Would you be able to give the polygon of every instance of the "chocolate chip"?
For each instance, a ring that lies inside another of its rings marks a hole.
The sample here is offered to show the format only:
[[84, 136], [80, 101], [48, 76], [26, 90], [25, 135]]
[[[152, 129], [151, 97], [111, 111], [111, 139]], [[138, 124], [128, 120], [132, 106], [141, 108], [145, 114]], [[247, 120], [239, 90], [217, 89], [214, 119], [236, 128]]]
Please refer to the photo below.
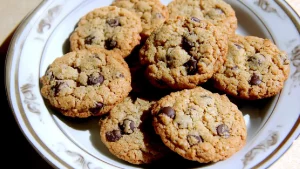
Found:
[[86, 37], [84, 43], [85, 41], [85, 44], [91, 45], [93, 41], [94, 38], [95, 40], [95, 36], [90, 35]]
[[182, 40], [182, 47], [185, 51], [189, 53], [189, 52], [192, 48], [193, 46], [194, 48], [194, 43], [186, 38], [187, 37], [183, 37]]
[[103, 108], [104, 104], [99, 102], [95, 104], [97, 105], [93, 108], [90, 108], [89, 110], [92, 114], [97, 115], [102, 108]]
[[200, 19], [195, 17], [191, 17], [191, 20], [195, 22], [198, 22], [199, 24], [200, 20]]
[[57, 82], [56, 83], [54, 87], [52, 87], [52, 90], [54, 90], [54, 96], [58, 96], [58, 94], [61, 90], [62, 89], [69, 86], [68, 85], [68, 84], [64, 82], [59, 81]]
[[187, 140], [190, 145], [191, 146], [195, 145], [201, 142], [203, 142], [203, 138], [202, 140], [201, 136], [197, 135], [188, 135], [187, 138]]
[[230, 136], [229, 131], [229, 129], [227, 125], [223, 124], [222, 124], [218, 126], [217, 129], [217, 134], [220, 136], [224, 136], [222, 137], [228, 138]]
[[111, 27], [114, 27], [121, 26], [121, 25], [118, 19], [110, 19], [105, 22]]
[[175, 112], [173, 108], [171, 107], [164, 107], [160, 110], [159, 114], [163, 114], [168, 116], [169, 117], [173, 119], [175, 118]]
[[119, 125], [120, 127], [123, 132], [123, 133], [128, 134], [129, 134], [133, 133], [136, 127], [135, 128], [135, 124], [134, 121], [127, 119], [126, 119], [120, 124]]
[[96, 73], [91, 75], [88, 77], [87, 85], [88, 84], [89, 85], [93, 85], [102, 84], [104, 80], [103, 74], [102, 76], [100, 73]]
[[117, 45], [117, 41], [116, 41], [112, 39], [107, 39], [105, 42], [105, 49], [110, 50], [114, 49]]
[[54, 92], [54, 96], [58, 96], [59, 91], [60, 93], [60, 87], [59, 89], [60, 84], [57, 83], [53, 88]]
[[249, 83], [252, 85], [258, 85], [262, 82], [259, 76], [260, 75], [258, 75], [255, 73], [254, 72]]
[[48, 71], [46, 74], [46, 76], [47, 76], [49, 80], [51, 80], [55, 79], [55, 77], [52, 71]]
[[113, 131], [106, 132], [106, 137], [107, 141], [112, 142], [118, 141], [121, 137], [122, 137], [121, 132], [120, 130], [111, 130]]
[[238, 49], [242, 49], [243, 47], [238, 44], [234, 44]]
[[252, 64], [259, 66], [257, 65], [261, 65], [262, 61], [260, 58], [253, 56], [249, 56], [248, 60], [246, 61], [250, 62], [254, 63]]
[[193, 58], [191, 58], [191, 59], [183, 65], [186, 67], [188, 75], [192, 75], [196, 74], [197, 70], [197, 61]]

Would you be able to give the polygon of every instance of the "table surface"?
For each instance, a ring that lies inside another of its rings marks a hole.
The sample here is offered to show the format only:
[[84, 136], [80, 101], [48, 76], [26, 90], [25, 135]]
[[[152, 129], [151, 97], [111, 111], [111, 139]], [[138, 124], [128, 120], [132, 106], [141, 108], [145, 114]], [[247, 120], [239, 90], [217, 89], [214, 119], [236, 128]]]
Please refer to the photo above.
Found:
[[[15, 163], [11, 163], [11, 168], [18, 167], [35, 169], [48, 169], [52, 168], [34, 149], [28, 142], [22, 133], [17, 124], [14, 118], [10, 108], [8, 102], [5, 102], [4, 121], [5, 127], [3, 136], [8, 139], [4, 139], [4, 153], [2, 153], [5, 157], [3, 161], [9, 161], [12, 159], [19, 159], [21, 158], [20, 162]], [[23, 18], [43, 0], [27, 0], [29, 1], [21, 0], [0, 0], [0, 16], [1, 20], [0, 25], [0, 55], [1, 60], [0, 62], [3, 66], [2, 71], [4, 71], [5, 64], [5, 60], [7, 49], [14, 31]], [[292, 145], [288, 151], [277, 161], [269, 168], [273, 169], [293, 169], [300, 168], [300, 136]], [[296, 10], [300, 15], [300, 0], [287, 0]], [[5, 92], [0, 96], [6, 96], [5, 90], [4, 83], [1, 83], [2, 87], [2, 92]], [[1, 75], [3, 78], [4, 72], [2, 72]], [[12, 146], [14, 151], [12, 151]], [[16, 151], [18, 151], [16, 156]]]

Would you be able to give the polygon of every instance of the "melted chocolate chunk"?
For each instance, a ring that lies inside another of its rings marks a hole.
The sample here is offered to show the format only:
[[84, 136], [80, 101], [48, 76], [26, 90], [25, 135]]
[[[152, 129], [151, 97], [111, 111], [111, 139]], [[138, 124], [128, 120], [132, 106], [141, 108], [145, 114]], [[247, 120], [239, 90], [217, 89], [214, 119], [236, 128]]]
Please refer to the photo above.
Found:
[[90, 35], [86, 37], [84, 41], [86, 43], [84, 44], [91, 45], [92, 44], [94, 39], [95, 39], [95, 36]]
[[51, 80], [55, 79], [55, 77], [52, 71], [47, 71], [46, 76], [47, 76], [49, 80]]
[[173, 119], [175, 118], [175, 112], [173, 108], [171, 107], [163, 107], [158, 114], [163, 114]]
[[100, 84], [100, 85], [104, 82], [104, 78], [103, 75], [102, 75], [99, 73], [95, 74], [93, 74], [88, 77], [88, 79], [87, 84], [90, 85], [95, 85]]
[[197, 61], [193, 58], [191, 58], [191, 59], [183, 65], [186, 67], [188, 75], [193, 75], [197, 73]]
[[258, 75], [255, 73], [254, 72], [249, 83], [252, 85], [258, 85], [262, 82], [259, 76], [260, 75]]
[[196, 135], [188, 135], [187, 138], [188, 142], [190, 145], [191, 146], [195, 145], [204, 141], [203, 140], [201, 137], [202, 136]]
[[223, 124], [222, 124], [218, 126], [217, 129], [217, 134], [220, 136], [224, 136], [222, 137], [228, 138], [230, 136], [229, 131], [229, 129], [227, 125]]
[[103, 107], [104, 105], [105, 104], [99, 102], [97, 103], [96, 104], [94, 108], [90, 108], [89, 110], [93, 115], [97, 115]]
[[192, 48], [194, 47], [194, 43], [186, 38], [187, 37], [183, 37], [182, 40], [182, 47], [185, 51], [189, 53]]
[[106, 132], [106, 137], [107, 141], [111, 142], [115, 142], [119, 140], [122, 136], [121, 131], [119, 130], [111, 130], [113, 131]]
[[121, 26], [121, 25], [118, 19], [110, 19], [105, 22], [111, 27], [114, 27]]
[[107, 39], [105, 42], [105, 49], [110, 50], [114, 49], [117, 45], [117, 41], [116, 41], [112, 39]]
[[54, 96], [58, 96], [58, 95], [61, 90], [62, 89], [69, 86], [68, 85], [68, 84], [64, 82], [59, 81], [55, 83], [57, 84], [56, 85], [52, 87], [52, 89], [54, 92]]
[[261, 65], [263, 61], [259, 58], [254, 56], [250, 56], [247, 61], [252, 63], [253, 64], [257, 66], [260, 66]]

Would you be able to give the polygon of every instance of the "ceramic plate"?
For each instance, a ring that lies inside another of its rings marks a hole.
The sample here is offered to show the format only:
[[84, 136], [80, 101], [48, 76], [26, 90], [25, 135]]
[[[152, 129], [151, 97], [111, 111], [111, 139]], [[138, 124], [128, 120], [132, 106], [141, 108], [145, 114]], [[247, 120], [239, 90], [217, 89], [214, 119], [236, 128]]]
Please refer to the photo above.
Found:
[[[79, 19], [88, 12], [96, 8], [110, 5], [113, 0], [45, 0], [21, 24], [12, 41], [6, 62], [6, 84], [8, 96], [16, 119], [24, 134], [38, 152], [54, 166], [60, 168], [104, 169], [109, 168], [139, 168], [143, 166], [132, 165], [115, 158], [100, 141], [98, 123], [98, 118], [85, 121], [74, 121], [65, 119], [45, 104], [40, 92], [39, 78], [44, 74], [49, 64], [56, 58], [68, 52], [69, 46], [68, 37], [75, 27]], [[284, 0], [245, 0], [241, 1], [233, 0], [228, 0], [236, 12], [238, 20], [238, 34], [256, 36], [270, 39], [282, 50], [286, 51], [291, 61], [291, 70], [290, 75], [281, 93], [274, 97], [255, 102], [246, 102], [239, 108], [243, 113], [247, 124], [248, 134], [247, 144], [243, 149], [227, 160], [207, 165], [196, 164], [192, 167], [213, 168], [267, 168], [285, 152], [300, 133], [299, 119], [300, 107], [300, 18]], [[162, 0], [162, 4], [168, 4], [171, 0]]]

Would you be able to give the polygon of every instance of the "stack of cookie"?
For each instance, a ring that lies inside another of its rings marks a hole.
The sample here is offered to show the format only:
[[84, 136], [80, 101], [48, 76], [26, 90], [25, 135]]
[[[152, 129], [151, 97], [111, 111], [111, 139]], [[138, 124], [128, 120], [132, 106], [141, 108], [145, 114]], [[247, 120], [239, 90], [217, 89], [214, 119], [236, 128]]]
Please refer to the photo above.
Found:
[[240, 99], [254, 100], [274, 96], [280, 92], [289, 73], [289, 62], [285, 53], [281, 51], [269, 40], [257, 37], [236, 35], [237, 21], [234, 11], [230, 5], [221, 0], [174, 0], [166, 7], [158, 0], [115, 0], [111, 6], [103, 7], [93, 10], [80, 19], [78, 26], [70, 36], [71, 52], [55, 60], [50, 66], [41, 80], [42, 85], [41, 92], [44, 98], [48, 100], [51, 105], [66, 116], [83, 118], [106, 115], [100, 122], [100, 133], [102, 142], [107, 146], [111, 153], [119, 158], [134, 164], [148, 164], [176, 153], [186, 159], [204, 163], [215, 162], [227, 159], [240, 150], [246, 143], [247, 131], [242, 112], [224, 95], [212, 92], [201, 87], [210, 79], [219, 91]]

